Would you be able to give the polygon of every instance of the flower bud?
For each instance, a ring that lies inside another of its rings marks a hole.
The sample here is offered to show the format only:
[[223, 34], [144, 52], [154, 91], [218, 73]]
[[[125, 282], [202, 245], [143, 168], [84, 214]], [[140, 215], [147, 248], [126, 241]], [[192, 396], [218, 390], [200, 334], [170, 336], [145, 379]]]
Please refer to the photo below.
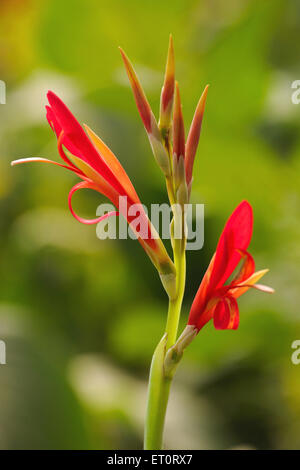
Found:
[[204, 112], [207, 93], [209, 85], [208, 84], [205, 88], [199, 101], [192, 121], [186, 144], [186, 153], [185, 160], [186, 174], [186, 178], [187, 184], [190, 191], [190, 187], [192, 176], [194, 161], [199, 141], [202, 123]]
[[161, 131], [163, 136], [167, 135], [171, 124], [171, 120], [173, 104], [174, 97], [175, 77], [175, 66], [174, 55], [173, 40], [170, 34], [168, 54], [165, 73], [164, 83], [162, 88], [160, 106], [160, 110], [159, 127]]
[[162, 170], [165, 176], [169, 176], [171, 171], [169, 157], [166, 149], [164, 146], [164, 142], [160, 131], [154, 115], [152, 111], [143, 89], [139, 81], [136, 73], [131, 63], [123, 50], [120, 47], [120, 51], [124, 62], [125, 67], [132, 89], [138, 110], [146, 130], [154, 156], [159, 166]]
[[177, 158], [178, 161], [180, 157], [185, 158], [185, 135], [183, 117], [182, 113], [180, 97], [178, 84], [176, 81], [175, 90], [174, 112], [173, 115], [173, 158]]

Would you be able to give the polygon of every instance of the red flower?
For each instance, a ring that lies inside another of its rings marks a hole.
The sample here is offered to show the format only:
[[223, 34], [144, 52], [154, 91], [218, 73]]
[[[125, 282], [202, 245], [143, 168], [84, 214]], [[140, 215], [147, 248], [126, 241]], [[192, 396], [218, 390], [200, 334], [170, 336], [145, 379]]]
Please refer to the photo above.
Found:
[[[270, 293], [275, 291], [270, 288], [255, 283], [268, 271], [267, 269], [255, 272], [255, 265], [253, 257], [246, 251], [251, 240], [253, 225], [253, 215], [252, 208], [247, 201], [242, 201], [234, 211], [228, 220], [225, 226], [218, 243], [216, 251], [204, 276], [192, 305], [188, 321], [188, 325], [194, 326], [199, 331], [207, 322], [213, 318], [215, 329], [237, 329], [239, 324], [239, 313], [238, 304], [236, 299], [239, 297], [251, 287]], [[240, 271], [232, 281], [225, 284], [241, 260], [242, 264]]]
[[[68, 197], [70, 211], [78, 221], [87, 224], [94, 224], [112, 215], [118, 215], [117, 211], [111, 212], [99, 218], [88, 220], [77, 215], [72, 208], [72, 196], [79, 189], [87, 188], [95, 190], [106, 196], [120, 211], [130, 225], [136, 216], [128, 215], [130, 207], [135, 204], [139, 204], [139, 220], [143, 219], [145, 223], [140, 225], [147, 227], [144, 233], [136, 233], [139, 241], [161, 274], [173, 273], [174, 269], [173, 265], [162, 242], [143, 209], [138, 196], [128, 176], [120, 163], [113, 153], [95, 133], [86, 126], [84, 130], [65, 104], [50, 90], [47, 95], [49, 104], [46, 108], [48, 121], [58, 140], [58, 151], [64, 163], [60, 163], [42, 158], [29, 158], [13, 161], [12, 165], [34, 161], [51, 163], [65, 168], [72, 171], [83, 180], [74, 186], [71, 190]], [[126, 211], [120, 205], [120, 197], [126, 197], [127, 207]], [[65, 152], [64, 147], [68, 152], [68, 157]]]

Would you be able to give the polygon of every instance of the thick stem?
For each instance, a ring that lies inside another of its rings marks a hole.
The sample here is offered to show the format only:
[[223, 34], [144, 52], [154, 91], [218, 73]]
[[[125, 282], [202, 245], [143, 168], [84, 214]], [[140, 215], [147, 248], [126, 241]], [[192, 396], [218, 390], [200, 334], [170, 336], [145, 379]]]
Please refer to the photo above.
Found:
[[[153, 356], [150, 372], [145, 430], [144, 447], [145, 450], [158, 450], [162, 448], [164, 424], [172, 379], [165, 376], [164, 369], [164, 361], [166, 353], [176, 340], [181, 309], [185, 286], [185, 274], [186, 270], [185, 255], [185, 239], [173, 239], [174, 258], [174, 262], [176, 270], [176, 288], [177, 294], [175, 299], [169, 301], [169, 307], [165, 334], [161, 341], [157, 347]], [[174, 211], [174, 218], [176, 216]]]
[[181, 310], [185, 287], [186, 268], [185, 249], [185, 240], [175, 240], [174, 255], [174, 261], [176, 272], [176, 276], [177, 296], [175, 300], [169, 300], [169, 308], [166, 327], [167, 338], [166, 349], [167, 350], [174, 344], [176, 340]]

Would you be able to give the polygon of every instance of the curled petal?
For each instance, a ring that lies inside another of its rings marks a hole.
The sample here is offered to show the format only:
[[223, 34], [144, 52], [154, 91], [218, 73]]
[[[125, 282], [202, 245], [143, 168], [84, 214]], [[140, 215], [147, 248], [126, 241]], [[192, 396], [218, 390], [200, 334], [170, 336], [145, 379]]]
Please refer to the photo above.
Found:
[[80, 189], [96, 189], [93, 185], [87, 182], [83, 181], [75, 185], [71, 190], [69, 194], [68, 201], [70, 211], [76, 220], [84, 224], [90, 225], [92, 224], [96, 224], [109, 217], [115, 215], [115, 216], [120, 214], [116, 211], [112, 211], [100, 217], [93, 219], [86, 219], [79, 216], [74, 212], [72, 205], [72, 197], [75, 192]]
[[242, 286], [250, 288], [254, 288], [263, 292], [272, 294], [276, 291], [274, 289], [268, 286], [260, 284], [255, 284], [249, 285], [245, 284]]
[[59, 154], [63, 160], [64, 161], [70, 166], [76, 169], [76, 167], [70, 160], [66, 155], [63, 149], [63, 147], [64, 131], [62, 130], [58, 138], [57, 143], [58, 150]]
[[239, 311], [237, 302], [235, 298], [231, 296], [227, 296], [219, 301], [214, 310], [213, 317], [214, 325], [216, 329], [237, 329], [239, 324]]
[[273, 288], [265, 285], [259, 284], [254, 284], [252, 287], [263, 292], [272, 294], [276, 291]]
[[251, 254], [248, 252], [244, 250], [236, 250], [241, 254], [242, 258], [242, 264], [240, 270], [232, 281], [231, 284], [233, 286], [242, 282], [247, 279], [254, 273], [255, 269], [255, 262]]
[[11, 166], [13, 166], [24, 163], [40, 162], [44, 163], [48, 163], [56, 165], [67, 169], [72, 171], [78, 175], [80, 177], [83, 173], [73, 165], [71, 166], [62, 164], [45, 158], [39, 157], [29, 157], [31, 158], [26, 158], [15, 160], [11, 162]]
[[261, 270], [254, 273], [248, 278], [244, 281], [239, 283], [240, 284], [235, 284], [234, 288], [230, 289], [230, 294], [236, 298], [240, 297], [243, 294], [250, 288], [257, 284], [256, 283], [270, 270], [266, 269], [263, 269], [265, 270]]

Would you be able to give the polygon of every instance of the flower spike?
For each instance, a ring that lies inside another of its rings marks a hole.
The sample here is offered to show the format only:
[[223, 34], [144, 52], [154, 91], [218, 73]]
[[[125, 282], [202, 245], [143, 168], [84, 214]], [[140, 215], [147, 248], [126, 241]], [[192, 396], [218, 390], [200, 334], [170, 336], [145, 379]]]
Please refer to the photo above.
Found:
[[175, 79], [175, 67], [174, 52], [173, 39], [171, 34], [169, 40], [169, 45], [167, 61], [166, 66], [164, 82], [161, 93], [159, 127], [163, 135], [167, 134], [169, 130], [171, 124], [171, 120], [173, 104], [174, 99]]
[[192, 179], [194, 161], [199, 141], [202, 123], [204, 113], [207, 94], [209, 86], [208, 84], [204, 90], [196, 108], [196, 109], [189, 132], [186, 144], [186, 154], [185, 163], [186, 173], [187, 185], [190, 186]]
[[130, 61], [124, 51], [120, 47], [120, 50], [126, 70], [132, 89], [137, 107], [146, 130], [155, 159], [165, 175], [169, 177], [171, 170], [169, 157], [164, 145], [163, 139], [154, 115], [135, 71]]

